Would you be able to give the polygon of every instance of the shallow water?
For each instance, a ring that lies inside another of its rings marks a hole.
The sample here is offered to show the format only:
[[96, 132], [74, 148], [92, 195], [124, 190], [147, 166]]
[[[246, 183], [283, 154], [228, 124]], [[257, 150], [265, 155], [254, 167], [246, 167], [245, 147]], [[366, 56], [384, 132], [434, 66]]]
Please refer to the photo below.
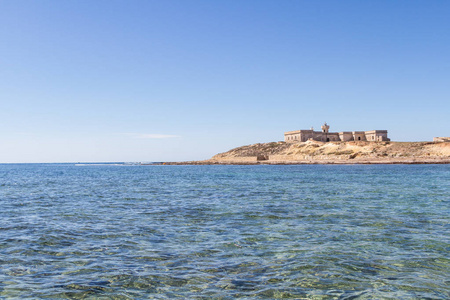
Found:
[[18, 298], [123, 299], [149, 298], [160, 299], [178, 298], [205, 299], [261, 298], [332, 299], [450, 299], [450, 165], [393, 165], [231, 166], [136, 166], [45, 164], [25, 164], [20, 165], [0, 165], [0, 299]]

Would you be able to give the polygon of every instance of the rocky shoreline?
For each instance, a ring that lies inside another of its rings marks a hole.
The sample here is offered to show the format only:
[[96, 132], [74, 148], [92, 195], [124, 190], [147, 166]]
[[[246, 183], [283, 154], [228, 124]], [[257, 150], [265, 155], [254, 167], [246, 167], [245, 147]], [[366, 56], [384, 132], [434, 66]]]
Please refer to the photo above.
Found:
[[175, 162], [154, 163], [150, 165], [312, 165], [316, 164], [327, 165], [347, 165], [351, 164], [356, 165], [358, 164], [363, 165], [388, 164], [403, 164], [407, 165], [414, 164], [450, 164], [450, 160], [423, 161], [419, 160], [409, 161], [387, 161], [389, 160], [381, 161], [317, 161], [299, 161], [267, 162], [223, 162], [211, 161], [205, 160], [207, 161], [197, 161]]
[[167, 165], [280, 165], [309, 164], [450, 164], [450, 142], [370, 142], [362, 141], [340, 142], [331, 142], [325, 143], [311, 140], [306, 142], [290, 143], [281, 142], [265, 143], [261, 143], [239, 147], [216, 155], [210, 159], [201, 161], [173, 162], [157, 163]]

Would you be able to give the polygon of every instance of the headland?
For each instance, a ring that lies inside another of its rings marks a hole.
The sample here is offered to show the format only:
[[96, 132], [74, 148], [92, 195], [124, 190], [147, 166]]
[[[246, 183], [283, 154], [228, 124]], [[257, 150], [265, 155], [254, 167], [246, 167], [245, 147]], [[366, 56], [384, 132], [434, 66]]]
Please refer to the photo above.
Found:
[[163, 164], [190, 164], [194, 165], [209, 164], [450, 164], [450, 137], [440, 137], [434, 138], [433, 142], [392, 142], [388, 136], [388, 130], [329, 132], [330, 126], [325, 122], [321, 127], [321, 131], [314, 131], [313, 127], [309, 130], [299, 130], [284, 132], [284, 141], [267, 143], [260, 143], [238, 147], [223, 153], [218, 154], [207, 160], [184, 162], [168, 162]]
[[282, 142], [260, 143], [238, 147], [223, 153], [217, 154], [210, 159], [201, 161], [179, 162], [168, 162], [164, 164], [184, 165], [183, 164], [195, 165], [212, 164], [247, 164], [251, 165], [258, 164], [450, 164], [450, 142], [399, 142], [383, 141], [379, 142], [359, 141], [352, 141], [344, 142], [340, 141], [332, 142], [325, 142], [309, 140], [305, 142], [290, 143]]

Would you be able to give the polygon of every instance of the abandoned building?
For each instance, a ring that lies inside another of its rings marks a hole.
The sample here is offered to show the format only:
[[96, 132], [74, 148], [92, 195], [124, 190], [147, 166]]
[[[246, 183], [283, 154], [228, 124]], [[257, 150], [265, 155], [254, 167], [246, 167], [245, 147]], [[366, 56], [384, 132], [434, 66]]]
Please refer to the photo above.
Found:
[[285, 132], [284, 134], [285, 138], [285, 142], [293, 143], [294, 142], [304, 142], [311, 139], [312, 140], [325, 142], [336, 141], [390, 141], [387, 135], [387, 130], [356, 131], [330, 132], [329, 131], [330, 126], [325, 122], [321, 127], [322, 131], [316, 131], [312, 128], [309, 130], [300, 130]]

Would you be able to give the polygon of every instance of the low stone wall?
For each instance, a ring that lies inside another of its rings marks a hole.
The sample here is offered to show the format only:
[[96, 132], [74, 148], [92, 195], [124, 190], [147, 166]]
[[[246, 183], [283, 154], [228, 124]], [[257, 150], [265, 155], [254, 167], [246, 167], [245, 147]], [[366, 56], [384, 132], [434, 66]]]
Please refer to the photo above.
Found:
[[234, 163], [232, 162], [238, 163], [243, 162], [241, 163], [250, 162], [256, 162], [258, 161], [258, 157], [256, 156], [251, 156], [247, 157], [229, 157], [217, 159], [217, 161], [222, 162], [229, 162]]

